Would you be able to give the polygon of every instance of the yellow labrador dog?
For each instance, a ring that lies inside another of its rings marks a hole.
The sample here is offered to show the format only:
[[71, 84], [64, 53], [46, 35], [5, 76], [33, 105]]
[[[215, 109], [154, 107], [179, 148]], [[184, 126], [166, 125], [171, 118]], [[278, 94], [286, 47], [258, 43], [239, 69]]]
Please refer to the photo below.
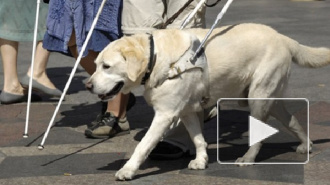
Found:
[[[98, 94], [102, 100], [110, 99], [120, 92], [127, 93], [141, 84], [142, 79], [147, 77], [144, 96], [146, 100], [155, 109], [155, 115], [149, 130], [136, 148], [130, 159], [115, 175], [118, 180], [132, 179], [139, 167], [173, 122], [181, 119], [188, 131], [196, 147], [196, 158], [189, 163], [188, 168], [193, 169], [206, 169], [208, 158], [206, 150], [207, 144], [204, 140], [200, 126], [200, 120], [196, 113], [203, 109], [214, 105], [219, 98], [272, 98], [281, 97], [284, 88], [288, 80], [290, 67], [292, 62], [309, 67], [321, 67], [330, 63], [330, 50], [326, 48], [313, 48], [305, 46], [277, 32], [268, 26], [256, 24], [240, 24], [215, 29], [206, 43], [204, 53], [199, 54], [191, 63], [189, 60], [208, 30], [202, 29], [180, 30], [162, 30], [154, 31], [152, 35], [142, 34], [122, 38], [109, 44], [99, 55], [96, 61], [97, 69], [85, 86], [92, 92]], [[260, 101], [242, 102], [249, 106], [253, 117], [265, 122], [269, 114], [279, 120], [299, 138], [301, 143], [296, 150], [300, 153], [306, 153], [311, 147], [312, 143], [307, 136], [295, 117], [289, 114], [281, 102]], [[254, 162], [262, 143], [257, 143], [249, 148], [246, 154], [236, 161], [242, 164]]]

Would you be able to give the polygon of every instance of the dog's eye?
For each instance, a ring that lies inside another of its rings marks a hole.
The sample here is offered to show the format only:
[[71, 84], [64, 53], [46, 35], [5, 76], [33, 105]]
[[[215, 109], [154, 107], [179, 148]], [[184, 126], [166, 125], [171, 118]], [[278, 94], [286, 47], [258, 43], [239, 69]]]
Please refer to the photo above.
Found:
[[109, 69], [111, 67], [109, 65], [105, 64], [102, 65], [103, 69]]

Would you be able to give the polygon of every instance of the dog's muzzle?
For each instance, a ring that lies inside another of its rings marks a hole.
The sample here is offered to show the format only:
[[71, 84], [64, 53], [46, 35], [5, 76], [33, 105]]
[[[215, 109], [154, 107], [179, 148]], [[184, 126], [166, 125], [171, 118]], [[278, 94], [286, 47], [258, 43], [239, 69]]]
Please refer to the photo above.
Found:
[[122, 81], [118, 82], [108, 93], [104, 94], [99, 94], [98, 96], [101, 100], [105, 101], [110, 99], [114, 97], [114, 96], [118, 94], [123, 87], [124, 86], [124, 82]]
[[[124, 83], [125, 82], [121, 81], [117, 83], [108, 93], [104, 94], [98, 94], [98, 97], [102, 100], [104, 101], [110, 99], [120, 92], [120, 91], [124, 85]], [[97, 93], [93, 91], [94, 86], [92, 82], [87, 82], [85, 85], [86, 89], [90, 91], [91, 93], [95, 93], [95, 94]]]

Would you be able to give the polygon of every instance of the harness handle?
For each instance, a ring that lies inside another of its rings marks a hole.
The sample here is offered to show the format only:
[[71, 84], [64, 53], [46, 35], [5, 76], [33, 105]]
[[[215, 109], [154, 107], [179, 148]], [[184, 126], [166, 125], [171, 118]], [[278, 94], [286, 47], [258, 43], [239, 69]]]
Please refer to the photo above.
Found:
[[207, 33], [203, 40], [202, 41], [200, 45], [197, 49], [195, 53], [191, 58], [190, 61], [193, 61], [197, 56], [205, 44], [207, 40], [211, 34], [215, 27], [222, 18], [223, 16], [227, 11], [230, 5], [233, 1], [234, 0], [228, 0], [224, 6], [221, 11], [217, 16], [216, 20], [215, 21], [211, 27], [211, 28]]

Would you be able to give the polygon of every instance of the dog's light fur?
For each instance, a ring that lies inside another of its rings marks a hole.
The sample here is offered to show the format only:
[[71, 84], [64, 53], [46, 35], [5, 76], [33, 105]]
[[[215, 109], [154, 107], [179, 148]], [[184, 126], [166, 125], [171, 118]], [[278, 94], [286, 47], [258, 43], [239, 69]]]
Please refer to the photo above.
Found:
[[[281, 97], [284, 88], [288, 80], [289, 72], [292, 61], [300, 65], [310, 67], [321, 67], [330, 63], [330, 50], [326, 48], [313, 48], [301, 45], [297, 42], [279, 33], [267, 26], [255, 24], [241, 24], [215, 29], [205, 46], [205, 54], [207, 58], [209, 72], [208, 81], [203, 80], [204, 74], [202, 70], [196, 69], [187, 71], [175, 78], [169, 79], [168, 74], [171, 67], [189, 48], [193, 39], [203, 39], [207, 31], [202, 29], [180, 30], [160, 30], [153, 33], [155, 44], [156, 62], [149, 80], [146, 84], [145, 99], [155, 109], [155, 115], [151, 125], [145, 136], [136, 148], [131, 158], [116, 174], [116, 178], [120, 180], [131, 179], [150, 152], [173, 122], [180, 118], [186, 127], [196, 147], [196, 159], [192, 160], [188, 167], [192, 169], [206, 169], [208, 158], [206, 151], [207, 145], [202, 135], [197, 113], [204, 108], [214, 105], [219, 98], [239, 97], [258, 98], [272, 98]], [[121, 92], [126, 93], [140, 84], [142, 78], [147, 70], [147, 66], [150, 56], [149, 36], [144, 34], [128, 37], [124, 37], [112, 43], [102, 51], [96, 61], [97, 69], [88, 82], [88, 86], [93, 93], [100, 94], [109, 94], [104, 99], [112, 98], [114, 94], [110, 93], [118, 82], [124, 82]], [[261, 101], [240, 102], [250, 106], [251, 116], [265, 122], [270, 114], [280, 121], [300, 139], [301, 143], [296, 150], [300, 153], [305, 153], [312, 144], [295, 117], [289, 114], [281, 102]], [[262, 143], [257, 143], [251, 147], [243, 157], [236, 160], [240, 163], [254, 162]], [[209, 98], [205, 106], [201, 102], [205, 97]]]

